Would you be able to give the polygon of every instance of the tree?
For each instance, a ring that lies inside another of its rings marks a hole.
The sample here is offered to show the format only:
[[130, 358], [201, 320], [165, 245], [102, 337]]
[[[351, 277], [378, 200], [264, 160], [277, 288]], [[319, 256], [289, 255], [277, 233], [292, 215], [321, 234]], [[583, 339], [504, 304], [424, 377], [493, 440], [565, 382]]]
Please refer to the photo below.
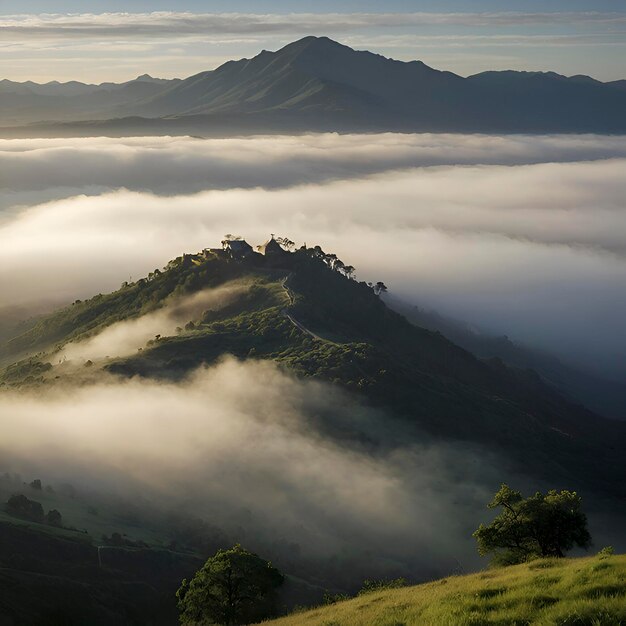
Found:
[[223, 240], [221, 242], [223, 249], [226, 249], [230, 241], [241, 241], [242, 237], [238, 235], [234, 235], [229, 233], [225, 235]]
[[377, 296], [388, 291], [388, 289], [384, 283], [380, 281], [379, 281], [373, 286], [374, 292], [375, 292]]
[[487, 507], [492, 509], [500, 507], [502, 511], [488, 526], [482, 525], [472, 534], [478, 543], [478, 551], [483, 556], [490, 553], [494, 553], [494, 562], [502, 564], [518, 563], [537, 557], [561, 557], [576, 545], [586, 549], [591, 545], [591, 537], [587, 528], [587, 519], [581, 508], [581, 498], [576, 492], [551, 490], [544, 494], [537, 492], [532, 496], [524, 499], [520, 492], [512, 490], [508, 485], [503, 484]]
[[47, 513], [46, 518], [46, 524], [57, 527], [62, 527], [62, 516], [60, 512], [56, 509], [52, 509]]
[[10, 496], [6, 504], [6, 509], [9, 514], [31, 520], [40, 523], [44, 521], [44, 511], [42, 505], [38, 502], [31, 500], [22, 494], [16, 494], [11, 496]]
[[276, 238], [277, 244], [278, 242], [280, 246], [287, 251], [291, 251], [295, 245], [295, 242], [286, 237], [278, 237]]
[[276, 590], [284, 581], [283, 575], [269, 563], [257, 555], [246, 550], [238, 544], [227, 550], [220, 550], [199, 569], [190, 582], [185, 579], [177, 592], [178, 606], [181, 613], [180, 620], [182, 624], [223, 624], [228, 626], [254, 623], [273, 616], [276, 610]]
[[[345, 265], [344, 264], [340, 259], [336, 258], [332, 260], [330, 264], [329, 264], [332, 269], [340, 273], [344, 272]], [[331, 258], [330, 255], [329, 258]]]

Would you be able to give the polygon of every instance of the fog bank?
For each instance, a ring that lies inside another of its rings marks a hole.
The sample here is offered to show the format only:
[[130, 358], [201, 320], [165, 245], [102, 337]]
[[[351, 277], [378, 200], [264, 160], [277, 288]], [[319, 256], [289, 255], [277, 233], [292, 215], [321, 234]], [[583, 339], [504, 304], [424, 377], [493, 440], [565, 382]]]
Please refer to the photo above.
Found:
[[[524, 165], [469, 165], [418, 167], [320, 183], [273, 188], [225, 189], [168, 197], [125, 190], [103, 192], [93, 196], [80, 195], [14, 210], [0, 222], [0, 293], [6, 304], [22, 305], [45, 300], [68, 301], [117, 288], [122, 281], [141, 277], [176, 256], [218, 244], [225, 232], [243, 235], [253, 243], [261, 243], [272, 232], [288, 236], [298, 243], [319, 244], [356, 267], [360, 279], [384, 281], [396, 295], [469, 323], [551, 351], [619, 379], [626, 370], [626, 339], [622, 330], [626, 307], [626, 159], [615, 159]], [[394, 150], [390, 137], [324, 137], [275, 139], [275, 150], [283, 152], [282, 160], [274, 163], [266, 139], [241, 140], [242, 159], [262, 173], [268, 168], [289, 179], [289, 170], [282, 167], [290, 154], [296, 160], [300, 150], [317, 153], [322, 173], [331, 170], [344, 149], [351, 160], [355, 144], [367, 146], [380, 142], [379, 151]], [[500, 141], [511, 152], [510, 138], [432, 136], [431, 154], [456, 142], [460, 155], [493, 151]], [[516, 139], [539, 152], [550, 144], [546, 137]], [[593, 137], [550, 140], [585, 147]], [[623, 144], [623, 138], [605, 138], [609, 148]], [[370, 163], [381, 167], [374, 150]], [[496, 151], [493, 159], [507, 156]], [[427, 141], [422, 135], [412, 141]], [[128, 140], [133, 146], [142, 140]]]
[[[387, 568], [413, 575], [435, 571], [445, 574], [457, 568], [460, 560], [466, 568], [478, 563], [470, 531], [489, 514], [483, 506], [503, 475], [496, 458], [482, 451], [427, 443], [396, 449], [384, 445], [394, 427], [385, 417], [361, 406], [337, 389], [320, 383], [296, 381], [268, 362], [238, 362], [229, 358], [211, 369], [202, 369], [180, 384], [106, 378], [100, 382], [74, 387], [56, 387], [44, 391], [0, 394], [3, 436], [0, 446], [2, 469], [42, 477], [46, 483], [67, 481], [81, 488], [97, 488], [128, 496], [140, 495], [142, 499], [190, 515], [202, 517], [236, 535], [238, 525], [250, 531], [251, 541], [278, 539], [299, 544], [304, 556], [328, 557], [337, 553], [367, 554], [372, 573]], [[375, 434], [382, 443], [381, 452], [374, 454], [323, 438], [315, 425], [327, 417]]]
[[391, 170], [449, 165], [521, 165], [539, 163], [587, 161], [626, 157], [626, 142], [623, 137], [590, 135], [502, 136], [448, 134], [411, 134], [383, 133], [371, 135], [339, 135], [330, 133], [295, 136], [261, 136], [242, 138], [147, 137], [143, 138], [33, 139], [0, 140], [0, 184], [5, 196], [0, 206], [23, 205], [37, 197], [36, 192], [56, 190], [55, 195], [74, 195], [79, 192], [98, 193], [102, 190], [121, 188], [164, 195], [190, 194], [205, 190], [260, 187], [269, 189], [359, 177]]

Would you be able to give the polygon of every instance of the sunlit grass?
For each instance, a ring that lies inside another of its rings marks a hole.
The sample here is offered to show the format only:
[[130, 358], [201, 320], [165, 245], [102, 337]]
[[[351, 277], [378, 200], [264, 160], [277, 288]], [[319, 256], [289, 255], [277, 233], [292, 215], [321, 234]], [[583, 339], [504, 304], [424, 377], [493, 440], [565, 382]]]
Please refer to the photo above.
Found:
[[626, 554], [604, 558], [564, 559], [539, 560], [527, 564], [496, 569], [465, 576], [456, 576], [416, 586], [367, 594], [354, 599], [296, 614], [271, 622], [277, 626], [305, 625], [318, 626], [383, 626], [452, 625], [456, 626], [489, 624], [514, 625], [557, 625], [600, 626], [626, 624]]

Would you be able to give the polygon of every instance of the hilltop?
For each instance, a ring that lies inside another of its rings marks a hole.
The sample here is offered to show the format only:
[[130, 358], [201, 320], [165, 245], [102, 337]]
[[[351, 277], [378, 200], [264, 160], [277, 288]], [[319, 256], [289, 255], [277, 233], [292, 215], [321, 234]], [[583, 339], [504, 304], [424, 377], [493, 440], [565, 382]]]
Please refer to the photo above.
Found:
[[[479, 359], [438, 333], [417, 326], [387, 307], [373, 285], [353, 279], [354, 270], [318, 246], [287, 252], [273, 239], [261, 255], [243, 241], [225, 241], [225, 247], [181, 256], [137, 282], [124, 284], [118, 291], [75, 303], [24, 328], [21, 333], [0, 344], [0, 385], [10, 388], [57, 384], [81, 371], [81, 377], [96, 377], [101, 370], [119, 376], [179, 380], [201, 365], [213, 364], [227, 353], [239, 359], [272, 360], [299, 377], [315, 379], [338, 386], [367, 404], [386, 413], [391, 424], [400, 424], [404, 441], [419, 440], [424, 434], [444, 440], [474, 442], [504, 453], [514, 465], [541, 478], [568, 480], [582, 489], [585, 485], [611, 497], [624, 494], [624, 475], [620, 451], [626, 439], [626, 425], [600, 417], [564, 398], [532, 371], [509, 367], [498, 359]], [[158, 313], [165, 314], [165, 327], [138, 337], [130, 348], [117, 355], [102, 332], [123, 321], [148, 319]], [[364, 433], [347, 431], [345, 425], [332, 423], [325, 426], [359, 442]], [[105, 345], [102, 355], [90, 340], [101, 336]], [[224, 295], [216, 300], [209, 290], [217, 290]]]
[[158, 80], [145, 75], [123, 84], [86, 85], [79, 83], [47, 84], [0, 82], [0, 110], [4, 123], [3, 136], [26, 136], [110, 134], [214, 134], [323, 131], [354, 132], [392, 131], [419, 132], [522, 132], [617, 133], [626, 131], [623, 111], [626, 106], [626, 91], [622, 81], [604, 83], [586, 76], [567, 77], [551, 72], [486, 72], [465, 78], [453, 73], [434, 69], [419, 61], [402, 62], [370, 52], [356, 50], [325, 37], [308, 36], [276, 51], [263, 51], [251, 59], [234, 60], [181, 80]]
[[297, 613], [268, 623], [277, 626], [305, 625], [310, 626], [334, 625], [339, 626], [388, 626], [399, 624], [406, 626], [430, 625], [509, 624], [622, 624], [626, 619], [626, 555], [605, 558], [593, 557], [580, 559], [538, 560], [526, 564], [487, 571], [465, 576], [455, 576], [416, 586], [368, 593], [351, 600], [342, 601], [331, 605]]

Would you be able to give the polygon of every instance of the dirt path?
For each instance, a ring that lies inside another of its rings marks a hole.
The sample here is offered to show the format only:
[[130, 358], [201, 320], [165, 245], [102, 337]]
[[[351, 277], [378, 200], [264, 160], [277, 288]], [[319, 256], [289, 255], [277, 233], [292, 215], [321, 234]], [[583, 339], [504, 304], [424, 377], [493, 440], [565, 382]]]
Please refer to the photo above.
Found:
[[[302, 332], [317, 340], [335, 345], [337, 345], [336, 342], [331, 341], [320, 336], [307, 328], [297, 320], [285, 309], [283, 309], [281, 314], [285, 317], [297, 328]], [[289, 298], [290, 306], [294, 304], [295, 300], [293, 294], [287, 284], [287, 282], [291, 276], [290, 274], [282, 280], [282, 286], [285, 290]]]

